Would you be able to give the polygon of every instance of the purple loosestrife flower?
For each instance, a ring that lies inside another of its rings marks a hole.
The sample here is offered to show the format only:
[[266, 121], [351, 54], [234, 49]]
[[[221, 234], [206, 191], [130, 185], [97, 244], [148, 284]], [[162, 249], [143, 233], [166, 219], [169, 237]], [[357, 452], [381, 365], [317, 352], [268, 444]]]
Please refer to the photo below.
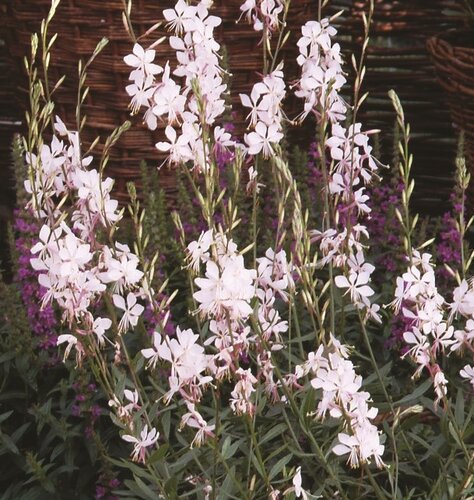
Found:
[[451, 196], [452, 209], [443, 215], [441, 225], [438, 241], [436, 248], [437, 266], [436, 273], [441, 286], [447, 286], [451, 287], [455, 283], [453, 277], [450, 272], [446, 269], [445, 264], [454, 269], [458, 269], [461, 264], [461, 236], [456, 226], [456, 222], [462, 210], [462, 206], [459, 193], [454, 192]]
[[23, 209], [17, 209], [14, 213], [15, 248], [18, 254], [17, 266], [15, 280], [19, 287], [22, 300], [25, 306], [31, 330], [38, 337], [40, 349], [51, 350], [50, 363], [58, 362], [55, 355], [58, 325], [53, 307], [48, 304], [41, 306], [43, 297], [46, 291], [38, 282], [38, 272], [32, 268], [30, 263], [31, 255], [31, 249], [38, 241], [39, 225], [28, 211]]
[[383, 274], [379, 276], [375, 275], [375, 280], [385, 281], [385, 272], [396, 272], [401, 270], [405, 264], [403, 257], [401, 231], [401, 227], [395, 213], [396, 208], [401, 209], [401, 195], [403, 188], [403, 184], [399, 182], [395, 184], [378, 186], [373, 188], [371, 193], [372, 203], [372, 211], [367, 222], [368, 229], [371, 236], [372, 248], [378, 248], [379, 252], [375, 259], [376, 268], [383, 270]]

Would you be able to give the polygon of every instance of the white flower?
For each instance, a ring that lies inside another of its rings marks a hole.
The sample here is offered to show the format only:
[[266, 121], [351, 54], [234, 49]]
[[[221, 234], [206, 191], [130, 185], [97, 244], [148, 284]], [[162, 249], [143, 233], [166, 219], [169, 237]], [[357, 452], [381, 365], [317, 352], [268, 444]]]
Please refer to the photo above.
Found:
[[155, 331], [153, 334], [153, 348], [141, 349], [141, 353], [144, 358], [148, 360], [147, 367], [150, 368], [155, 368], [157, 363], [160, 359], [159, 349], [161, 346], [161, 334]]
[[199, 308], [201, 312], [212, 317], [221, 315], [228, 311], [230, 315], [231, 319], [247, 318], [251, 313], [252, 309], [249, 303], [255, 294], [254, 281], [256, 277], [256, 270], [249, 270], [244, 267], [244, 261], [242, 256], [239, 255], [220, 259], [221, 270], [213, 260], [206, 263], [206, 278], [196, 278], [195, 283], [201, 289], [192, 295], [200, 304]]
[[161, 84], [157, 86], [153, 95], [153, 100], [155, 104], [152, 109], [153, 114], [159, 117], [168, 114], [167, 118], [168, 124], [172, 124], [176, 122], [180, 116], [184, 113], [186, 101], [186, 96], [181, 93], [181, 86], [175, 83], [173, 79], [169, 76], [170, 68], [168, 62], [165, 67], [164, 73]]
[[418, 310], [418, 319], [422, 328], [424, 334], [428, 334], [434, 331], [438, 326], [442, 322], [443, 316], [442, 312], [434, 300], [427, 300], [423, 305], [422, 309]]
[[146, 76], [152, 75], [156, 75], [162, 72], [164, 70], [158, 65], [152, 63], [155, 57], [155, 50], [144, 50], [141, 44], [135, 43], [133, 49], [133, 54], [130, 54], [124, 57], [124, 62], [130, 66], [136, 68], [130, 75], [130, 79], [134, 81], [138, 80], [141, 82], [143, 78], [141, 73], [145, 73]]
[[366, 272], [363, 271], [358, 273], [351, 270], [349, 273], [349, 279], [341, 275], [335, 277], [335, 284], [340, 288], [346, 288], [348, 289], [346, 293], [350, 293], [351, 299], [355, 304], [359, 304], [370, 305], [368, 298], [374, 294], [373, 290], [368, 284], [371, 276]]
[[454, 289], [453, 296], [453, 301], [450, 305], [451, 312], [450, 316], [452, 317], [458, 313], [466, 317], [471, 316], [474, 312], [474, 292], [469, 286], [466, 280], [463, 280], [459, 286]]
[[257, 195], [260, 192], [260, 188], [266, 186], [263, 184], [258, 182], [258, 173], [256, 169], [252, 166], [248, 168], [248, 172], [249, 180], [246, 186], [246, 190], [248, 194], [252, 193], [254, 190]]
[[302, 488], [301, 465], [297, 469], [292, 481], [294, 489], [295, 495], [298, 498], [303, 498], [303, 500], [308, 500], [308, 496], [307, 492]]
[[210, 425], [205, 421], [201, 415], [196, 409], [194, 404], [187, 401], [186, 400], [186, 404], [188, 409], [188, 413], [184, 414], [181, 420], [180, 429], [186, 425], [187, 426], [193, 428], [197, 430], [196, 434], [190, 446], [192, 449], [194, 445], [201, 446], [204, 441], [207, 437], [214, 437], [215, 424]]
[[150, 100], [153, 95], [154, 89], [152, 86], [152, 77], [146, 77], [142, 83], [138, 82], [128, 85], [125, 89], [127, 93], [132, 99], [130, 105], [132, 112], [135, 113], [143, 106], [148, 108]]
[[441, 369], [436, 365], [437, 370], [435, 374], [433, 379], [433, 383], [436, 395], [435, 406], [439, 403], [439, 401], [445, 397], [447, 393], [447, 387], [448, 381], [445, 376]]
[[267, 127], [263, 122], [258, 122], [255, 128], [255, 131], [245, 135], [245, 141], [248, 146], [248, 151], [250, 155], [255, 155], [261, 152], [266, 159], [273, 155], [273, 148], [272, 144], [276, 144], [283, 138], [283, 134], [278, 131], [278, 126], [274, 124]]
[[193, 159], [193, 154], [190, 147], [190, 141], [194, 141], [196, 138], [196, 134], [191, 124], [184, 123], [182, 131], [184, 132], [179, 136], [178, 136], [175, 129], [168, 125], [165, 130], [165, 134], [170, 142], [159, 142], [155, 145], [157, 149], [163, 152], [169, 152], [169, 162], [172, 163], [177, 164], [188, 161]]
[[187, 248], [190, 261], [190, 265], [194, 271], [199, 272], [199, 267], [201, 262], [206, 262], [209, 258], [209, 249], [214, 240], [213, 230], [209, 230], [205, 232], [202, 232], [198, 239], [198, 241], [194, 241], [189, 244]]
[[240, 367], [234, 374], [240, 378], [231, 393], [230, 406], [233, 412], [238, 415], [248, 414], [253, 416], [255, 409], [254, 405], [251, 400], [251, 395], [257, 390], [253, 387], [258, 381], [253, 375], [250, 369], [244, 370]]
[[412, 331], [408, 331], [403, 334], [403, 338], [407, 344], [411, 344], [412, 346], [407, 353], [414, 357], [416, 357], [420, 351], [425, 351], [429, 348], [429, 344], [428, 339], [417, 327], [413, 327]]
[[134, 448], [132, 454], [132, 461], [138, 462], [145, 463], [146, 449], [155, 444], [159, 437], [159, 433], [154, 427], [148, 433], [148, 427], [146, 424], [140, 434], [140, 438], [137, 438], [131, 435], [123, 435], [122, 439], [126, 441], [134, 444]]
[[64, 362], [69, 355], [73, 346], [76, 351], [76, 363], [79, 364], [84, 355], [84, 349], [82, 345], [74, 335], [68, 334], [63, 334], [58, 336], [57, 341], [57, 345], [61, 345], [63, 343], [67, 342], [68, 344], [65, 350], [63, 360]]
[[70, 334], [63, 334], [58, 336], [56, 345], [60, 345], [63, 343], [67, 342], [67, 346], [64, 353], [63, 362], [68, 357], [73, 346], [76, 346], [77, 342], [78, 342], [76, 337]]
[[105, 331], [109, 329], [111, 327], [112, 323], [112, 322], [109, 318], [105, 318], [97, 317], [94, 321], [93, 323], [92, 330], [96, 335], [98, 340], [99, 345], [104, 345], [104, 339]]
[[432, 347], [433, 354], [436, 356], [438, 349], [444, 351], [446, 347], [449, 347], [457, 341], [453, 337], [454, 331], [454, 327], [450, 326], [448, 327], [446, 323], [442, 322], [431, 332], [433, 338]]
[[139, 259], [135, 254], [131, 252], [128, 246], [116, 242], [116, 250], [113, 255], [112, 250], [106, 247], [103, 252], [103, 264], [106, 270], [100, 274], [100, 278], [103, 283], [115, 283], [114, 290], [122, 293], [123, 290], [137, 284], [143, 276], [143, 272], [137, 269], [139, 263]]
[[376, 427], [367, 421], [362, 425], [357, 425], [354, 429], [354, 435], [349, 435], [345, 433], [339, 433], [338, 436], [339, 443], [331, 450], [338, 455], [343, 455], [349, 453], [349, 457], [348, 461], [351, 467], [356, 468], [361, 463], [368, 463], [373, 458], [378, 467], [383, 467], [384, 464], [381, 458], [384, 451], [384, 447], [380, 442], [380, 436]]
[[468, 379], [474, 390], [474, 366], [466, 365], [465, 365], [463, 369], [460, 372], [461, 377]]
[[185, 21], [192, 19], [196, 14], [196, 7], [190, 6], [183, 0], [178, 0], [178, 1], [173, 9], [166, 9], [163, 11], [163, 15], [168, 22], [169, 29], [173, 30], [178, 33], [181, 33], [185, 25]]
[[136, 326], [141, 315], [144, 310], [143, 306], [137, 303], [137, 299], [134, 293], [130, 292], [127, 296], [127, 301], [125, 304], [125, 299], [121, 295], [115, 294], [113, 296], [113, 301], [115, 306], [120, 309], [124, 311], [124, 313], [118, 327], [120, 332], [126, 332], [129, 326], [134, 327]]
[[197, 378], [201, 378], [201, 374], [207, 367], [208, 362], [203, 347], [198, 344], [199, 335], [193, 333], [191, 329], [182, 330], [177, 326], [176, 334], [176, 338], [164, 339], [162, 343], [156, 348], [160, 357], [170, 362], [172, 366], [172, 376], [177, 376], [180, 382], [187, 381]]
[[62, 244], [58, 254], [61, 261], [58, 271], [60, 276], [66, 277], [70, 277], [79, 273], [92, 258], [92, 254], [90, 250], [90, 245], [82, 242], [73, 234], [69, 232], [61, 241]]
[[257, 273], [259, 286], [265, 289], [270, 288], [276, 292], [285, 300], [287, 299], [287, 289], [293, 290], [295, 285], [292, 275], [293, 270], [292, 265], [287, 262], [286, 253], [283, 249], [276, 254], [273, 249], [268, 248], [264, 255], [266, 256], [257, 259], [258, 267]]

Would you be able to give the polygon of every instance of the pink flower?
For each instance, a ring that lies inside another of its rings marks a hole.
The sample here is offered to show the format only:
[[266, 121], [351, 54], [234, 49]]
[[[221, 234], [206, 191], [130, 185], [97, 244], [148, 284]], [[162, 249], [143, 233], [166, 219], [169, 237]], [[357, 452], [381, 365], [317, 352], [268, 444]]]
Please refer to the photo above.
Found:
[[134, 328], [137, 324], [140, 317], [144, 310], [143, 306], [137, 303], [137, 299], [134, 293], [130, 292], [127, 296], [127, 301], [125, 304], [125, 299], [121, 295], [115, 294], [113, 296], [113, 300], [114, 304], [117, 308], [122, 310], [124, 313], [118, 327], [119, 331], [123, 333], [127, 331], [130, 326]]
[[156, 75], [162, 72], [164, 70], [158, 65], [152, 63], [155, 57], [155, 50], [144, 50], [141, 44], [135, 43], [133, 49], [133, 54], [130, 54], [124, 57], [124, 62], [130, 66], [136, 68], [130, 75], [130, 79], [137, 83], [137, 80], [141, 84], [143, 80], [143, 75], [148, 76]]
[[461, 377], [468, 379], [474, 390], [474, 366], [466, 365], [465, 365], [463, 369], [460, 372]]
[[194, 404], [186, 401], [188, 412], [183, 415], [180, 425], [180, 429], [186, 425], [187, 426], [192, 428], [197, 429], [197, 431], [193, 440], [190, 446], [192, 449], [194, 445], [201, 446], [205, 439], [209, 437], [214, 437], [215, 424], [210, 425], [205, 421], [201, 415], [196, 409]]
[[256, 270], [249, 270], [244, 267], [244, 261], [242, 256], [237, 255], [232, 257], [221, 259], [220, 263], [221, 269], [215, 262], [210, 261], [206, 263], [206, 278], [196, 278], [195, 283], [201, 289], [192, 295], [200, 305], [199, 310], [210, 317], [219, 316], [228, 311], [232, 319], [246, 318], [253, 312], [249, 302], [254, 297], [255, 293], [254, 281], [256, 277]]
[[368, 298], [374, 294], [373, 289], [367, 285], [370, 279], [370, 275], [366, 272], [356, 272], [350, 271], [348, 279], [344, 276], [336, 276], [335, 283], [339, 288], [348, 288], [346, 293], [350, 293], [351, 299], [355, 304], [361, 304], [370, 305]]
[[145, 424], [140, 434], [140, 438], [137, 438], [131, 435], [123, 435], [122, 439], [126, 441], [134, 444], [134, 448], [132, 454], [132, 461], [138, 462], [145, 463], [146, 449], [155, 444], [159, 437], [159, 433], [154, 427], [148, 433], [148, 426]]
[[278, 131], [278, 126], [274, 124], [268, 127], [262, 122], [258, 122], [255, 128], [255, 131], [245, 135], [245, 141], [248, 146], [248, 150], [249, 154], [255, 155], [261, 152], [265, 158], [271, 157], [273, 153], [273, 148], [272, 144], [276, 144], [283, 138], [283, 134]]

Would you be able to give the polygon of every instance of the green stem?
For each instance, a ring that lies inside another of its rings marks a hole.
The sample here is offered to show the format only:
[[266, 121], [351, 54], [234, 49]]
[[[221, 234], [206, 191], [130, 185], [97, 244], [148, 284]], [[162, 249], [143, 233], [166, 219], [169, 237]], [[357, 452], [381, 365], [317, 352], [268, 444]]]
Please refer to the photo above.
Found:
[[[395, 411], [392, 399], [387, 390], [382, 376], [379, 369], [368, 335], [365, 324], [360, 311], [358, 311], [359, 319], [361, 326], [364, 341], [369, 354], [370, 359], [378, 380], [383, 392], [385, 398], [390, 408], [391, 414], [395, 416]], [[424, 479], [425, 483], [428, 484], [425, 474], [420, 465], [410, 445], [402, 428], [400, 431], [401, 435], [407, 450], [413, 462]], [[394, 454], [398, 454], [397, 447], [394, 434], [392, 434], [394, 450]]]

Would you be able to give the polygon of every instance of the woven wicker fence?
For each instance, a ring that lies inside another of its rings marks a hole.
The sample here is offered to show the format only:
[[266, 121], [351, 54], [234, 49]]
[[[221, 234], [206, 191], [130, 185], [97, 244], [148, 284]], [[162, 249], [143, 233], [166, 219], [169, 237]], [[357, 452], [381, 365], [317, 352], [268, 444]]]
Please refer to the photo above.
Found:
[[428, 40], [428, 47], [437, 70], [439, 83], [444, 89], [446, 98], [450, 108], [453, 121], [459, 129], [463, 130], [465, 134], [465, 147], [467, 160], [471, 173], [474, 172], [474, 33], [467, 31], [458, 30], [447, 32]]
[[[455, 0], [377, 0], [371, 33], [364, 90], [370, 91], [370, 97], [364, 106], [362, 119], [367, 127], [381, 128], [383, 160], [390, 161], [394, 115], [386, 92], [393, 87], [400, 95], [413, 130], [412, 149], [415, 156], [416, 195], [417, 207], [429, 212], [440, 210], [439, 198], [446, 199], [451, 187], [455, 141], [450, 118], [443, 101], [442, 91], [436, 82], [434, 70], [426, 49], [426, 40], [434, 34], [460, 24], [458, 17], [442, 15], [457, 5]], [[63, 74], [68, 76], [58, 97], [58, 112], [73, 128], [76, 93], [77, 59], [88, 58], [99, 40], [105, 35], [111, 42], [90, 69], [88, 81], [91, 91], [85, 104], [85, 111], [89, 118], [84, 138], [90, 142], [98, 135], [103, 137], [119, 124], [130, 117], [127, 109], [128, 99], [124, 89], [128, 81], [128, 69], [123, 62], [123, 56], [130, 52], [132, 44], [121, 21], [123, 3], [119, 0], [62, 0], [51, 31], [59, 33], [51, 68], [56, 78]], [[224, 19], [216, 36], [226, 46], [233, 75], [231, 85], [234, 97], [240, 92], [248, 92], [258, 77], [256, 73], [261, 67], [260, 35], [243, 22], [236, 24], [241, 0], [217, 0], [214, 5], [216, 13]], [[125, 183], [129, 180], [137, 180], [139, 162], [143, 159], [156, 166], [162, 162], [154, 145], [162, 131], [151, 133], [140, 124], [140, 118], [135, 117], [131, 128], [113, 150], [109, 171], [118, 181], [116, 186], [121, 199], [126, 197]], [[9, 0], [8, 16], [11, 52], [18, 60], [29, 51], [30, 33], [38, 30], [39, 19], [47, 13], [51, 0]], [[361, 11], [367, 11], [368, 0], [332, 0], [329, 12], [346, 9], [339, 21], [339, 29], [346, 55], [360, 47]], [[132, 19], [136, 33], [140, 34], [162, 19], [162, 10], [174, 4], [172, 0], [157, 4], [148, 0], [135, 0]], [[316, 0], [293, 0], [289, 22], [292, 35], [287, 45], [285, 57], [289, 61], [294, 59], [296, 41], [301, 23], [315, 17]], [[157, 60], [172, 59], [173, 53], [166, 42], [157, 47]], [[173, 173], [162, 169], [162, 184], [169, 192], [173, 190]], [[289, 81], [298, 76], [296, 65], [286, 64], [285, 72]], [[235, 121], [240, 132], [244, 129], [243, 113], [238, 111]], [[163, 27], [153, 34], [153, 40], [166, 33]], [[288, 114], [292, 116], [291, 101]], [[303, 130], [294, 135], [303, 136]]]
[[[414, 155], [414, 165], [413, 170], [416, 182], [414, 198], [415, 208], [423, 212], [436, 214], [445, 209], [453, 184], [454, 162], [456, 147], [456, 135], [452, 126], [448, 108], [445, 103], [443, 91], [438, 84], [434, 67], [426, 47], [426, 42], [431, 36], [462, 24], [457, 0], [376, 0], [374, 16], [370, 34], [371, 39], [368, 47], [367, 70], [363, 89], [371, 94], [362, 109], [361, 117], [366, 127], [381, 129], [381, 149], [383, 162], [390, 163], [392, 155], [395, 117], [387, 92], [392, 88], [397, 92], [404, 106], [407, 120], [411, 124], [412, 136], [410, 148]], [[362, 30], [361, 13], [368, 10], [368, 0], [353, 0], [349, 12], [340, 20], [340, 32], [351, 35], [347, 53], [359, 51]], [[334, 1], [334, 6], [345, 6], [348, 2]]]
[[[127, 107], [129, 100], [124, 88], [128, 83], [129, 70], [122, 58], [131, 51], [133, 45], [122, 21], [123, 2], [119, 0], [62, 0], [51, 28], [51, 33], [57, 32], [59, 36], [54, 48], [51, 69], [53, 80], [65, 74], [67, 78], [57, 96], [57, 113], [74, 129], [77, 80], [77, 63], [79, 58], [86, 60], [92, 53], [98, 41], [105, 36], [111, 41], [90, 68], [87, 82], [90, 92], [84, 106], [88, 121], [83, 136], [86, 142], [91, 142], [99, 135], [103, 138], [122, 122], [130, 117]], [[241, 0], [217, 0], [213, 7], [214, 12], [224, 20], [215, 36], [226, 48], [228, 55], [228, 63], [233, 75], [230, 83], [234, 97], [238, 98], [238, 92], [249, 92], [252, 86], [260, 77], [256, 74], [262, 68], [262, 49], [259, 45], [261, 34], [256, 33], [244, 20], [237, 24]], [[160, 165], [163, 159], [153, 145], [163, 136], [161, 131], [150, 132], [140, 122], [140, 117], [134, 117], [132, 128], [125, 134], [113, 149], [108, 173], [117, 179], [116, 188], [119, 198], [126, 198], [126, 182], [132, 180], [137, 181], [140, 161], [145, 160], [153, 165]], [[18, 61], [29, 52], [30, 34], [39, 29], [39, 20], [47, 14], [51, 0], [10, 0], [9, 13], [10, 50]], [[171, 0], [158, 3], [147, 0], [134, 0], [132, 15], [134, 30], [138, 35], [144, 33], [156, 23], [163, 20], [162, 11], [176, 3]], [[294, 0], [289, 24], [294, 34], [299, 32], [299, 26], [314, 15], [312, 2], [308, 0]], [[173, 59], [174, 53], [166, 41], [157, 47], [157, 62]], [[296, 57], [296, 34], [286, 45], [283, 56], [294, 61]], [[173, 191], [173, 172], [162, 169], [162, 186], [169, 191]], [[166, 33], [164, 25], [154, 32], [152, 37], [141, 41], [145, 46]], [[243, 121], [244, 113], [237, 106], [236, 127], [240, 133], [245, 128]], [[286, 73], [290, 80], [296, 78], [296, 62], [285, 67]]]

